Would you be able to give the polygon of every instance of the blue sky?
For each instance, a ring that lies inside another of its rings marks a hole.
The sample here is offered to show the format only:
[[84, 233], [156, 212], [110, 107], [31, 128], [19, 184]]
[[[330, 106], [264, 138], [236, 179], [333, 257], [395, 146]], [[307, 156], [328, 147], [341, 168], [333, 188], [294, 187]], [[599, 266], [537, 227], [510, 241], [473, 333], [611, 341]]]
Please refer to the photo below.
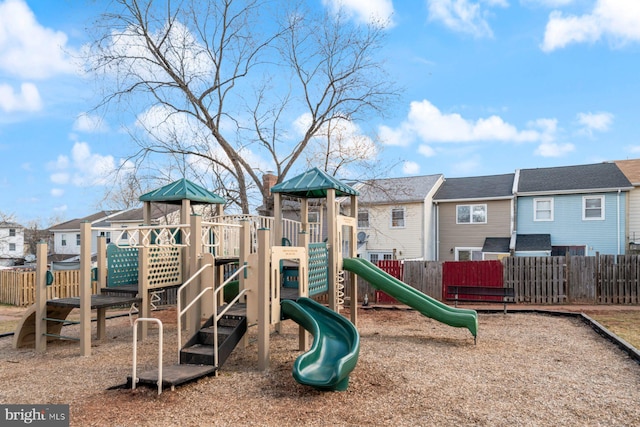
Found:
[[[640, 0], [345, 0], [343, 4], [357, 22], [376, 16], [388, 20], [386, 45], [383, 53], [390, 74], [404, 90], [400, 100], [389, 107], [384, 118], [375, 117], [358, 128], [376, 131], [384, 144], [380, 155], [397, 164], [390, 176], [439, 174], [454, 177], [511, 173], [517, 169], [581, 164], [640, 157], [640, 140], [637, 136], [640, 120]], [[0, 210], [26, 225], [30, 220], [70, 219], [94, 213], [106, 188], [105, 174], [116, 167], [134, 148], [115, 117], [106, 116], [99, 120], [89, 112], [96, 102], [94, 80], [81, 74], [74, 59], [89, 39], [85, 30], [97, 18], [105, 2], [74, 0], [0, 0], [0, 156], [5, 159], [0, 174]], [[335, 8], [335, 0], [308, 0], [316, 7]]]

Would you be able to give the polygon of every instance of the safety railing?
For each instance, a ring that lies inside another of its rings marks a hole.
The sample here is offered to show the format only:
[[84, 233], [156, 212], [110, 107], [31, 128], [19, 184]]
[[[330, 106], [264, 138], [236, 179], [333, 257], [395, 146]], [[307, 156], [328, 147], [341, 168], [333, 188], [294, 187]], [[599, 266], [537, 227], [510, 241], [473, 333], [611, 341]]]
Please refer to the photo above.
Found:
[[158, 324], [159, 330], [158, 360], [158, 378], [157, 383], [159, 396], [162, 392], [162, 387], [163, 379], [162, 375], [163, 363], [163, 325], [160, 319], [154, 318], [137, 318], [133, 325], [133, 357], [132, 380], [132, 390], [136, 388], [137, 381], [137, 326], [138, 322], [149, 322]]
[[215, 294], [213, 291], [213, 286], [206, 287], [182, 310], [182, 290], [198, 277], [207, 269], [214, 266], [211, 264], [207, 263], [198, 270], [186, 281], [178, 288], [177, 295], [177, 316], [178, 360], [180, 360], [180, 353], [182, 346], [182, 317], [195, 303], [199, 301], [206, 292], [212, 291], [213, 301], [213, 306], [216, 307], [215, 298]]
[[167, 225], [141, 226], [122, 228], [100, 227], [93, 227], [92, 230], [102, 236], [109, 236], [110, 242], [119, 247], [134, 247], [161, 246], [171, 247], [180, 246], [189, 246], [190, 236], [190, 224], [178, 224], [176, 225]]
[[239, 301], [242, 296], [247, 292], [244, 290], [240, 291], [236, 297], [226, 305], [224, 309], [219, 314], [217, 311], [218, 307], [216, 302], [217, 298], [227, 285], [232, 281], [243, 271], [247, 268], [247, 264], [243, 265], [224, 281], [216, 290], [212, 286], [204, 288], [183, 310], [182, 308], [181, 291], [208, 268], [212, 268], [212, 264], [205, 264], [178, 289], [177, 298], [177, 305], [178, 317], [177, 321], [178, 337], [178, 360], [180, 360], [180, 353], [182, 346], [182, 316], [209, 291], [212, 291], [213, 301], [213, 312], [214, 326], [213, 330], [214, 336], [213, 342], [214, 358], [214, 366], [218, 366], [219, 357], [218, 356], [218, 336], [217, 323], [228, 310]]

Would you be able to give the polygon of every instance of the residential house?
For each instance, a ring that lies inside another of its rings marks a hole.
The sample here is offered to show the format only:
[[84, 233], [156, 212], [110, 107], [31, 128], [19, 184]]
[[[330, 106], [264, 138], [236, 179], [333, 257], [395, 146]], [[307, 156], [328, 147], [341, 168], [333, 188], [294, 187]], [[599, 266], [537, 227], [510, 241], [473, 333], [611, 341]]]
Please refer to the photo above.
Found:
[[515, 204], [512, 191], [515, 173], [498, 175], [455, 178], [446, 178], [433, 197], [435, 209], [435, 227], [437, 234], [434, 240], [434, 251], [437, 255], [437, 260], [445, 261], [498, 259], [510, 255], [510, 243], [514, 225], [513, 213]]
[[[92, 230], [91, 243], [91, 252], [95, 253], [97, 249], [97, 236], [105, 236], [107, 244], [117, 239], [122, 243], [126, 243], [128, 236], [124, 228], [143, 224], [143, 207], [122, 211], [100, 211], [86, 217], [72, 220], [49, 228], [53, 236], [53, 254], [75, 256], [80, 254], [80, 225], [84, 222], [90, 222], [93, 228], [101, 228], [102, 230]], [[151, 204], [151, 211], [152, 224], [179, 223], [179, 205]], [[111, 227], [112, 231], [103, 230]]]
[[[142, 225], [144, 216], [143, 207], [123, 211], [108, 217], [96, 223], [94, 227], [103, 228], [110, 228], [114, 231], [100, 231], [95, 235], [105, 235], [107, 243], [113, 243], [128, 244], [130, 236], [125, 229]], [[180, 224], [180, 205], [175, 205], [154, 203], [150, 205], [151, 213], [151, 225]]]
[[626, 222], [627, 226], [626, 241], [627, 253], [632, 253], [636, 254], [640, 253], [640, 159], [633, 159], [629, 160], [620, 160], [614, 162], [627, 178], [634, 188], [628, 192]]
[[[354, 184], [353, 188], [359, 191], [358, 204], [358, 235], [357, 249], [358, 255], [373, 262], [386, 259], [416, 259], [433, 260], [435, 256], [433, 242], [435, 238], [432, 197], [443, 182], [443, 174], [371, 180]], [[349, 210], [348, 200], [343, 200], [343, 206]]]
[[17, 223], [9, 221], [0, 222], [0, 266], [10, 267], [17, 263], [21, 263], [24, 259], [24, 227]]
[[538, 243], [548, 242], [545, 246], [529, 247], [525, 254], [539, 254], [564, 255], [625, 254], [627, 194], [633, 187], [631, 183], [615, 163], [599, 163], [584, 165], [530, 169], [523, 169], [516, 171], [514, 190], [516, 197], [516, 231], [515, 243], [512, 247], [517, 255], [521, 254], [518, 250], [518, 241], [524, 236]]
[[[118, 213], [118, 211], [100, 211], [85, 217], [74, 219], [54, 226], [49, 229], [53, 236], [53, 253], [60, 255], [80, 255], [80, 227], [82, 222], [90, 222], [92, 226]], [[96, 252], [96, 238], [99, 232], [95, 232], [92, 238], [92, 253]]]

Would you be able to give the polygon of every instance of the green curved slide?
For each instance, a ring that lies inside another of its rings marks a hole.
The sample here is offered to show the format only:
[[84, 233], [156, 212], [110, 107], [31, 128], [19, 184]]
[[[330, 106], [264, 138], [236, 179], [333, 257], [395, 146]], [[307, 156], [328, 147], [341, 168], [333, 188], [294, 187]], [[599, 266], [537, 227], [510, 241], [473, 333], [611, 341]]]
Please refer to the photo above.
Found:
[[290, 318], [312, 334], [314, 338], [311, 348], [296, 359], [292, 372], [294, 378], [298, 383], [322, 390], [345, 391], [348, 387], [349, 375], [356, 366], [359, 354], [360, 340], [359, 333], [353, 324], [343, 316], [306, 297], [301, 297], [296, 300], [282, 300], [281, 309], [284, 318]]
[[468, 329], [475, 338], [478, 331], [478, 320], [476, 311], [451, 307], [433, 298], [426, 295], [380, 269], [372, 263], [361, 258], [344, 258], [343, 263], [343, 268], [358, 275], [370, 283], [373, 287], [386, 293], [402, 303], [415, 309], [425, 316], [454, 327], [463, 327]]

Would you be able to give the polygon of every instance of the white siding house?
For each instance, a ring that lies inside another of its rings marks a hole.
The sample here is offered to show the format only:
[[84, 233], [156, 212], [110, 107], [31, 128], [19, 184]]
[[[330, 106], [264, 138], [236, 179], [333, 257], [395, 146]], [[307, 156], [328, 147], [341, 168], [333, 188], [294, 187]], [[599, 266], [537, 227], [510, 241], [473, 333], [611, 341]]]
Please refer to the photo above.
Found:
[[[431, 260], [435, 259], [433, 239], [435, 238], [435, 232], [433, 216], [434, 212], [432, 197], [444, 180], [441, 174], [422, 176], [371, 180], [353, 185], [360, 193], [358, 200], [358, 255], [373, 262], [385, 259], [418, 259]], [[346, 199], [343, 203], [349, 203]]]
[[[90, 222], [92, 226], [118, 213], [117, 211], [101, 211], [86, 217], [72, 220], [51, 227], [50, 231], [53, 235], [53, 253], [63, 255], [80, 255], [80, 225], [84, 222]], [[97, 248], [97, 237], [99, 233], [96, 231], [92, 233], [92, 253], [96, 252]]]
[[24, 228], [19, 224], [12, 222], [0, 222], [0, 265], [5, 266], [10, 266], [14, 265], [16, 261], [24, 259]]

